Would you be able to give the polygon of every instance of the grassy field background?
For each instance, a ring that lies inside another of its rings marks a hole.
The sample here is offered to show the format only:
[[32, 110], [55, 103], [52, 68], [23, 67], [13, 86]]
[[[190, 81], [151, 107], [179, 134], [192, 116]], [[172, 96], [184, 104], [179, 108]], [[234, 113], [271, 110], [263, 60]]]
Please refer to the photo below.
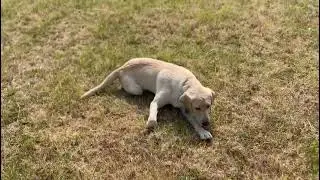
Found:
[[[228, 178], [239, 179], [246, 178], [317, 179], [319, 173], [318, 162], [319, 105], [318, 98], [319, 43], [318, 34], [319, 2], [315, 0], [280, 0], [276, 1], [262, 0], [228, 0], [210, 1], [198, 0], [182, 1], [138, 0], [134, 1], [102, 0], [89, 1], [85, 0], [3, 0], [1, 8], [2, 33], [1, 38], [1, 100], [2, 162], [1, 177], [6, 179], [207, 179]], [[148, 92], [141, 96], [131, 96], [118, 89], [116, 83], [97, 96], [82, 101], [78, 98], [85, 91], [101, 82], [106, 75], [129, 59], [135, 57], [151, 57], [178, 64], [190, 69], [202, 83], [218, 93], [212, 116], [214, 139], [210, 145], [199, 141], [193, 130], [181, 117], [178, 111], [169, 106], [161, 110], [159, 116], [159, 127], [149, 135], [143, 134], [148, 114], [149, 104], [154, 96]]]

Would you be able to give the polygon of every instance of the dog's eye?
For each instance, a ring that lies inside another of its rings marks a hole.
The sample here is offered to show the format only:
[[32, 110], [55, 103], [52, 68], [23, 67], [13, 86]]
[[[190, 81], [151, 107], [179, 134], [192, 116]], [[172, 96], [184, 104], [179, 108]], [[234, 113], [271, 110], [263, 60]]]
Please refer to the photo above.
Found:
[[197, 107], [194, 109], [199, 110], [200, 110], [200, 107]]

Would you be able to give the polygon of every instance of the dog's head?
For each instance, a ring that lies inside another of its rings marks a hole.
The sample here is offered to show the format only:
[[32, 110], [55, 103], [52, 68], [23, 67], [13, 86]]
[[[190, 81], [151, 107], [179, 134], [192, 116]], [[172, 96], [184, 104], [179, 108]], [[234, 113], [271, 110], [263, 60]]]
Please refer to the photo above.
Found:
[[203, 88], [195, 90], [188, 90], [181, 95], [179, 99], [179, 100], [184, 106], [185, 114], [197, 122], [203, 127], [207, 127], [210, 125], [209, 121], [210, 119], [211, 107], [216, 96], [216, 93], [210, 89], [205, 87], [203, 87]]

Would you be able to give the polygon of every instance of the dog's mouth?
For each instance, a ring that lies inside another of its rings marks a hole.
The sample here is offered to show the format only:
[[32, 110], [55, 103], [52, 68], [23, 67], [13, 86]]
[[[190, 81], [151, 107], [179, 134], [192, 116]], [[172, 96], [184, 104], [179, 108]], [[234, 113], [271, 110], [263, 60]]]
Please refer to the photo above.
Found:
[[210, 130], [210, 123], [208, 122], [204, 122], [203, 121], [202, 126], [205, 130]]

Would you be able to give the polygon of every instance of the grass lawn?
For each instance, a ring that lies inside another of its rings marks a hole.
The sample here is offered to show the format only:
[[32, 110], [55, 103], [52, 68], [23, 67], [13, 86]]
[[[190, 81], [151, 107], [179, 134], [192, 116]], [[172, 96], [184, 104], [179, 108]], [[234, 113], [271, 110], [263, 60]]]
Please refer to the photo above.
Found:
[[[315, 0], [205, 0], [165, 0], [138, 0], [132, 1], [116, 0], [1, 0], [1, 15], [2, 30], [1, 41], [1, 100], [2, 162], [1, 177], [5, 179], [200, 179], [230, 178], [235, 179], [317, 179], [319, 172], [318, 160], [319, 106], [318, 97], [319, 43], [318, 34], [319, 2]], [[190, 69], [204, 85], [213, 89], [218, 95], [213, 108], [212, 118], [214, 139], [211, 144], [199, 141], [195, 133], [177, 111], [168, 105], [159, 112], [159, 127], [151, 134], [143, 134], [148, 114], [149, 104], [154, 96], [148, 92], [141, 96], [131, 96], [117, 88], [117, 82], [98, 95], [84, 100], [78, 100], [82, 93], [100, 83], [106, 75], [129, 59], [136, 57], [151, 57], [178, 64]]]

